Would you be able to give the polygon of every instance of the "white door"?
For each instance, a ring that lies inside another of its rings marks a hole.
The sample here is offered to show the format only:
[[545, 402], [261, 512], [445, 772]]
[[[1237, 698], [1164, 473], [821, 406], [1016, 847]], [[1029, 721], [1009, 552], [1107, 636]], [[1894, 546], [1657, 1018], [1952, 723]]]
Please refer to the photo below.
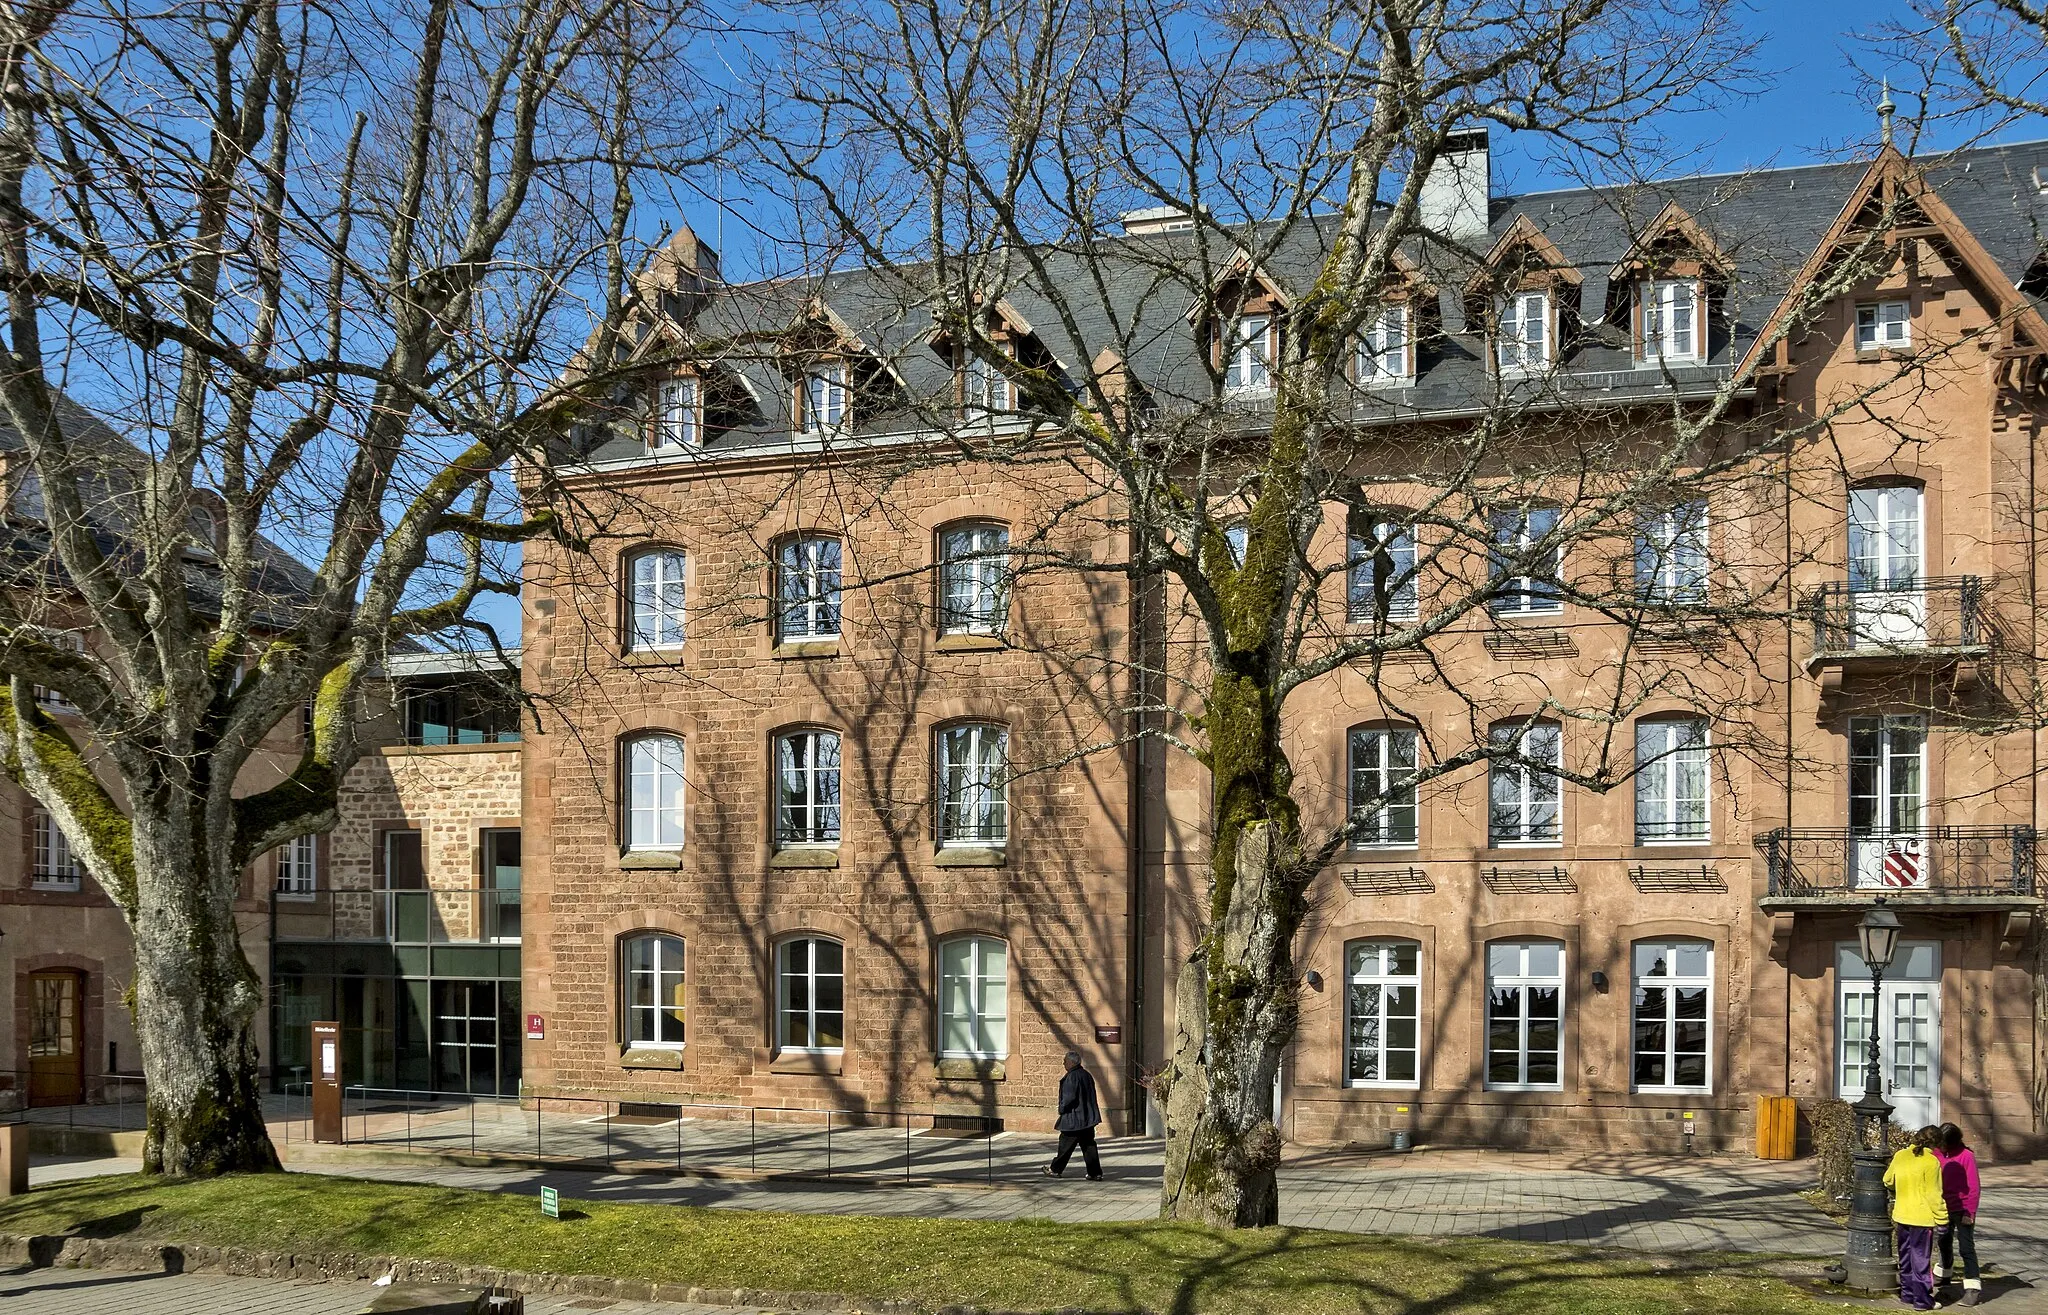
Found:
[[1926, 723], [1920, 716], [1885, 716], [1850, 719], [1849, 817], [1851, 833], [1852, 885], [1864, 889], [1916, 889], [1929, 885], [1930, 857], [1925, 835]]
[[1855, 648], [1915, 647], [1926, 639], [1926, 605], [1923, 584], [1923, 502], [1921, 490], [1909, 485], [1852, 490], [1850, 511], [1850, 584]]
[[[1895, 1107], [1894, 1120], [1911, 1130], [1940, 1122], [1940, 1012], [1939, 945], [1932, 942], [1904, 942], [1875, 1002], [1885, 1025], [1881, 1040], [1880, 1080], [1885, 1099]], [[1863, 1094], [1873, 1005], [1870, 977], [1853, 944], [1838, 948], [1839, 1013], [1838, 1018], [1838, 1095], [1852, 1102]]]

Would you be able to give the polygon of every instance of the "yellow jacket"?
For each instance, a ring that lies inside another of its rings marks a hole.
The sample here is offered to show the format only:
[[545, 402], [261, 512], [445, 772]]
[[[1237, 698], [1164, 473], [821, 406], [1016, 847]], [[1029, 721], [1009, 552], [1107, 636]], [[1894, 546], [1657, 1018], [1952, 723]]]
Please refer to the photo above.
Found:
[[1940, 1157], [1931, 1150], [1921, 1150], [1917, 1155], [1910, 1145], [1896, 1152], [1885, 1173], [1883, 1182], [1894, 1191], [1892, 1221], [1899, 1225], [1929, 1227], [1945, 1225], [1949, 1218], [1947, 1206], [1943, 1196]]

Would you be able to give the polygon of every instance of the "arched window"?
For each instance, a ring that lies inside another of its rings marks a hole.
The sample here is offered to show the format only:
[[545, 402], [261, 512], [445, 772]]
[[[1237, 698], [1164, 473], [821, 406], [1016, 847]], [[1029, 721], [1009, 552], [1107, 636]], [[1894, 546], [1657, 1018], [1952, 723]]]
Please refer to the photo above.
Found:
[[777, 555], [779, 638], [784, 641], [808, 641], [835, 638], [841, 633], [842, 546], [838, 539], [825, 536], [803, 536], [784, 541]]
[[997, 724], [968, 723], [944, 727], [937, 734], [938, 835], [940, 846], [1000, 846], [1007, 842], [1007, 729]]
[[1376, 727], [1351, 729], [1348, 737], [1350, 808], [1354, 829], [1352, 843], [1355, 847], [1383, 846], [1406, 847], [1417, 844], [1417, 807], [1414, 783], [1417, 761], [1417, 732], [1407, 727]]
[[1637, 1091], [1708, 1092], [1711, 1086], [1711, 1056], [1710, 1047], [1713, 944], [1691, 938], [1636, 942], [1632, 947], [1633, 1007], [1633, 1085]]
[[971, 524], [948, 527], [939, 535], [941, 634], [995, 635], [1001, 632], [1006, 622], [1009, 590], [1008, 529], [996, 524]]
[[1565, 950], [1555, 941], [1500, 941], [1487, 944], [1487, 1057], [1486, 1084], [1489, 1089], [1562, 1089]]
[[625, 991], [626, 1041], [635, 1046], [681, 1046], [685, 1040], [686, 1011], [685, 943], [680, 937], [644, 932], [622, 940], [623, 979]]
[[1002, 940], [980, 936], [961, 936], [942, 941], [939, 947], [940, 989], [940, 1056], [956, 1058], [1003, 1058], [1007, 1051], [1007, 946]]
[[1708, 724], [1704, 718], [1665, 718], [1639, 721], [1636, 726], [1636, 844], [1699, 843], [1709, 839], [1708, 797], [1709, 765]]
[[827, 730], [806, 729], [781, 735], [777, 742], [777, 793], [776, 832], [778, 846], [833, 845], [840, 840], [840, 735]]
[[1348, 1086], [1413, 1086], [1418, 1084], [1420, 968], [1420, 945], [1410, 940], [1378, 940], [1352, 943], [1346, 947], [1346, 1045], [1345, 1080]]
[[1518, 723], [1497, 726], [1489, 733], [1494, 750], [1514, 754], [1512, 758], [1497, 758], [1492, 764], [1489, 786], [1489, 841], [1490, 845], [1557, 844], [1561, 838], [1561, 783], [1557, 772], [1561, 767], [1561, 728], [1554, 722], [1540, 722], [1529, 725]]
[[628, 559], [629, 592], [628, 647], [637, 650], [677, 647], [685, 642], [685, 555], [681, 550], [664, 548], [640, 552]]
[[628, 806], [627, 848], [637, 850], [669, 850], [681, 848], [684, 840], [685, 743], [681, 737], [668, 734], [643, 734], [626, 742], [626, 767]]
[[819, 936], [802, 936], [782, 942], [777, 948], [777, 1043], [782, 1049], [813, 1051], [837, 1051], [844, 1047], [844, 950], [840, 942]]

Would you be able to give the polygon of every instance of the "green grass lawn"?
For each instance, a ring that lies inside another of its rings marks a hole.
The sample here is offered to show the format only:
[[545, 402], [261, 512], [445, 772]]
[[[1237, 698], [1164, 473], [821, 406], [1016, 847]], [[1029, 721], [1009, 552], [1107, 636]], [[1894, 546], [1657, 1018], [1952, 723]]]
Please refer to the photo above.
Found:
[[1823, 1306], [1781, 1281], [1682, 1257], [1632, 1256], [1483, 1240], [1415, 1240], [1285, 1228], [1228, 1234], [1192, 1226], [1157, 1223], [1075, 1224], [836, 1216], [564, 1201], [574, 1219], [546, 1220], [534, 1197], [279, 1173], [173, 1185], [129, 1175], [53, 1185], [0, 1204], [0, 1233], [80, 1234], [276, 1251], [393, 1254], [539, 1272], [606, 1275], [721, 1288], [742, 1287], [917, 1300], [928, 1308], [955, 1302], [1026, 1312], [1073, 1306], [1092, 1312], [1343, 1315], [1440, 1315], [1451, 1312], [1576, 1315], [1819, 1312]]

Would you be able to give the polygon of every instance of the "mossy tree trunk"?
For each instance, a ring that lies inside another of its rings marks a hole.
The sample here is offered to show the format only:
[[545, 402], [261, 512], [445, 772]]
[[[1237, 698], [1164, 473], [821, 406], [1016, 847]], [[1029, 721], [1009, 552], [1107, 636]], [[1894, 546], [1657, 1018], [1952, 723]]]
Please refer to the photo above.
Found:
[[264, 1124], [258, 1080], [258, 1029], [264, 1017], [262, 984], [242, 948], [233, 909], [241, 872], [228, 847], [210, 838], [192, 811], [174, 805], [159, 816], [154, 808], [138, 808], [134, 826], [135, 873], [133, 1019], [140, 1043], [148, 1098], [144, 1170], [178, 1176], [277, 1170], [280, 1164]]

